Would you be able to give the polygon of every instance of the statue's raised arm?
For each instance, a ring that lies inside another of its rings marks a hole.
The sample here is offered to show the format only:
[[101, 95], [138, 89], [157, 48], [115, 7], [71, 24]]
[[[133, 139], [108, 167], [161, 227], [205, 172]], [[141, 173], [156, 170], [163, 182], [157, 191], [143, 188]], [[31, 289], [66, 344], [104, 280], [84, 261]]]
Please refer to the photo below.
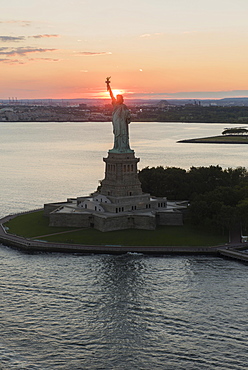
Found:
[[112, 103], [115, 103], [116, 101], [116, 100], [113, 94], [112, 90], [110, 86], [110, 78], [112, 77], [107, 77], [105, 83], [106, 81], [107, 86], [107, 90], [109, 93], [112, 100]]
[[115, 153], [128, 153], [133, 152], [129, 145], [129, 133], [128, 126], [131, 121], [131, 116], [130, 112], [127, 107], [124, 103], [123, 96], [118, 94], [115, 99], [112, 90], [110, 86], [110, 77], [107, 77], [105, 81], [107, 85], [107, 91], [109, 92], [112, 102], [113, 106], [112, 121], [113, 125], [114, 141], [114, 147], [109, 151]]

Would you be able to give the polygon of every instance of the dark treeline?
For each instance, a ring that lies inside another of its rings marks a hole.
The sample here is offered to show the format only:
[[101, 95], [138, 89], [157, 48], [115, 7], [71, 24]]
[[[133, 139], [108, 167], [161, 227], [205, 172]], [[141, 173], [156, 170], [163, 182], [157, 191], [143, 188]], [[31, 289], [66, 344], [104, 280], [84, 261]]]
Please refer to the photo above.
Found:
[[169, 167], [165, 168], [160, 166], [159, 167], [145, 168], [139, 172], [139, 176], [142, 186], [142, 190], [155, 196], [166, 197], [170, 200], [189, 200], [188, 221], [196, 226], [209, 227], [224, 232], [234, 225], [239, 224], [245, 229], [248, 225], [248, 174], [245, 168], [230, 169], [223, 169], [219, 166], [201, 167], [192, 167], [187, 171], [181, 168]]
[[248, 106], [243, 107], [239, 106], [232, 107], [212, 106], [205, 107], [201, 106], [189, 105], [187, 106], [174, 107], [164, 111], [157, 112], [156, 120], [162, 122], [174, 122], [178, 121], [191, 122], [207, 122], [211, 123], [215, 122], [226, 123], [248, 123]]

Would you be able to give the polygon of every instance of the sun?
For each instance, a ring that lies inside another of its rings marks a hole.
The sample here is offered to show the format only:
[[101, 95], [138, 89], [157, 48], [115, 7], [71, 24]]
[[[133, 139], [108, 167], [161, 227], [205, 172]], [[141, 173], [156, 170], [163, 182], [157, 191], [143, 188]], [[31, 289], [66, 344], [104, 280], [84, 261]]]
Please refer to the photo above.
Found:
[[124, 94], [124, 90], [114, 89], [112, 89], [112, 91], [115, 97], [118, 95], [123, 95]]
[[[118, 95], [122, 95], [126, 93], [126, 91], [125, 90], [117, 89], [112, 89], [113, 94], [116, 99], [117, 94]], [[107, 91], [102, 92], [104, 91], [100, 92], [99, 91], [98, 96], [105, 99], [109, 97], [109, 92]]]

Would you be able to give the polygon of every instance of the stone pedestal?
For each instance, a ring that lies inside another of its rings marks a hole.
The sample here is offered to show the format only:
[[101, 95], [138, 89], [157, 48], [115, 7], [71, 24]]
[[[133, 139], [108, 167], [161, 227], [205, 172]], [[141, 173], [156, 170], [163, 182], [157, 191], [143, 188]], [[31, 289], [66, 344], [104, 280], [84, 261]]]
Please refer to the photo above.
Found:
[[138, 178], [137, 164], [140, 159], [135, 157], [134, 152], [126, 153], [117, 153], [109, 152], [107, 158], [102, 159], [106, 163], [105, 170], [105, 177], [102, 183], [100, 193], [106, 196], [118, 197], [135, 196], [142, 194], [141, 184]]

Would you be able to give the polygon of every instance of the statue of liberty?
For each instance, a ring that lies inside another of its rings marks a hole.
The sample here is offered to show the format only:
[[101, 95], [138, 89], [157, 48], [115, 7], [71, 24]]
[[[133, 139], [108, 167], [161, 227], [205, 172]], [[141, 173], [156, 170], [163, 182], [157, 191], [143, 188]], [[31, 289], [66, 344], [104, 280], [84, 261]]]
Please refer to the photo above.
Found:
[[114, 145], [113, 149], [109, 150], [109, 152], [118, 153], [127, 153], [134, 152], [130, 149], [129, 142], [129, 133], [128, 126], [131, 121], [131, 116], [130, 112], [127, 107], [124, 103], [123, 96], [121, 95], [117, 95], [116, 98], [114, 96], [110, 86], [110, 77], [106, 77], [107, 90], [109, 92], [112, 102], [113, 108], [112, 119], [114, 138]]

